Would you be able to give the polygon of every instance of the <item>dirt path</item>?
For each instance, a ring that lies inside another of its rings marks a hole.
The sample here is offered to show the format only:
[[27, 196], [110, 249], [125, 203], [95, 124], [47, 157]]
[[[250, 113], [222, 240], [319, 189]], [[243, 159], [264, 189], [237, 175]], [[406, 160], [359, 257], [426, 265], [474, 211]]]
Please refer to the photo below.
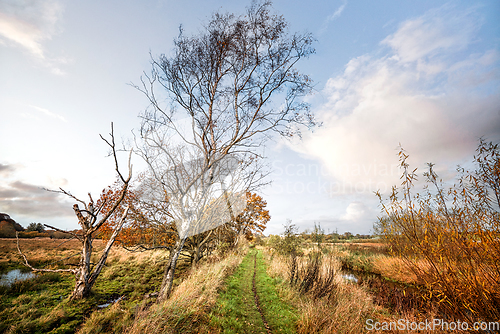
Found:
[[255, 253], [254, 258], [254, 272], [252, 282], [252, 289], [254, 294], [255, 304], [261, 316], [263, 322], [266, 329], [269, 334], [272, 333], [272, 332], [268, 323], [265, 317], [260, 304], [259, 297], [256, 287], [256, 279], [255, 279], [257, 271], [257, 253]]
[[277, 282], [267, 274], [265, 259], [261, 251], [251, 248], [233, 275], [227, 278], [224, 290], [218, 295], [217, 305], [210, 315], [212, 326], [222, 333], [260, 333], [264, 334], [277, 333], [295, 333], [295, 323], [297, 316], [291, 306], [280, 299], [276, 289]]

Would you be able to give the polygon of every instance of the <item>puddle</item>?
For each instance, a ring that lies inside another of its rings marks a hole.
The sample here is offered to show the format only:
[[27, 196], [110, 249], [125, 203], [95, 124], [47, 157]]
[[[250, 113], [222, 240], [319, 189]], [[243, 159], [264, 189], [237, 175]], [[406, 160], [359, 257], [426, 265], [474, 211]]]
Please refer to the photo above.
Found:
[[342, 274], [342, 277], [345, 279], [354, 283], [358, 283], [358, 279], [354, 274], [350, 273], [346, 274]]
[[123, 296], [116, 298], [109, 301], [107, 301], [109, 302], [104, 304], [98, 305], [96, 306], [99, 308], [105, 308], [123, 299], [125, 297]]
[[7, 286], [7, 287], [11, 286], [14, 282], [19, 281], [30, 279], [35, 277], [35, 274], [32, 272], [21, 272], [21, 270], [17, 269], [13, 270], [12, 270], [6, 274], [2, 274], [0, 278], [0, 286]]

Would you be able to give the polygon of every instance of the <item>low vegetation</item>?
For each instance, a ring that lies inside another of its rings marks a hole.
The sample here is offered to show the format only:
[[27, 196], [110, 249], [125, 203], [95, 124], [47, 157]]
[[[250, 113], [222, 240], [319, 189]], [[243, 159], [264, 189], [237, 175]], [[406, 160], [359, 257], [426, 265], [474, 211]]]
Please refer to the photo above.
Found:
[[[402, 165], [406, 173], [402, 200], [397, 199], [396, 189], [385, 207], [387, 216], [381, 218], [377, 226], [382, 238], [352, 240], [343, 243], [326, 235], [318, 223], [309, 233], [302, 233], [289, 221], [282, 236], [252, 237], [251, 233], [215, 233], [225, 237], [195, 262], [189, 251], [179, 261], [171, 295], [166, 299], [158, 298], [169, 253], [165, 247], [136, 253], [113, 245], [101, 276], [86, 299], [78, 300], [69, 299], [76, 278], [66, 273], [41, 273], [30, 279], [0, 287], [0, 332], [11, 333], [342, 333], [365, 333], [368, 321], [394, 323], [401, 318], [414, 323], [431, 319], [494, 322], [499, 320], [498, 219], [496, 183], [488, 183], [497, 176], [499, 152], [497, 147], [481, 143], [476, 160], [479, 167], [476, 172], [465, 172], [458, 186], [447, 191], [448, 196], [460, 196], [460, 201], [454, 197], [446, 199], [431, 166], [427, 176], [438, 192], [427, 196], [409, 195], [415, 175], [407, 173], [406, 154], [402, 152]], [[80, 242], [74, 239], [66, 240], [35, 238], [19, 240], [20, 246], [31, 263], [38, 267], [54, 269], [78, 265]], [[0, 273], [24, 268], [17, 252], [16, 239], [0, 239]], [[95, 263], [105, 247], [105, 241], [95, 239], [91, 263]]]
[[498, 146], [481, 140], [473, 162], [475, 170], [468, 170], [458, 167], [459, 177], [454, 187], [446, 189], [441, 183], [431, 163], [424, 176], [431, 187], [420, 194], [415, 189], [417, 174], [411, 170], [407, 162], [408, 154], [401, 150], [400, 155], [401, 165], [403, 169], [403, 187], [399, 190], [395, 188], [387, 201], [379, 196], [386, 215], [380, 219], [377, 228], [395, 256], [402, 260], [411, 273], [419, 279], [424, 286], [422, 297], [428, 300], [437, 299], [440, 311], [451, 319], [467, 320], [471, 323], [477, 321], [499, 321], [500, 317], [500, 220], [500, 150]]
[[[42, 273], [29, 280], [16, 282], [10, 286], [1, 286], [0, 301], [0, 332], [13, 333], [49, 333], [74, 333], [81, 325], [94, 311], [99, 310], [99, 305], [104, 305], [121, 297], [123, 305], [132, 308], [143, 300], [144, 295], [153, 291], [161, 283], [162, 265], [165, 254], [158, 252], [136, 255], [115, 247], [111, 252], [108, 265], [103, 271], [102, 275], [106, 278], [98, 282], [87, 299], [79, 301], [70, 301], [69, 297], [75, 280], [73, 276], [65, 273]], [[34, 244], [25, 247], [27, 255], [39, 266], [48, 265], [52, 268], [56, 268], [63, 263], [78, 261], [70, 258], [57, 263], [53, 263], [56, 246], [60, 241], [45, 239], [36, 239]], [[79, 242], [68, 242], [58, 257], [62, 260], [66, 254], [78, 253]], [[7, 261], [2, 260], [4, 272], [20, 265], [20, 261], [8, 257]], [[15, 257], [16, 253], [11, 253], [7, 251], [12, 247], [12, 241], [3, 239], [2, 244], [2, 255], [4, 260], [7, 254]]]
[[268, 276], [265, 262], [261, 251], [252, 249], [245, 257], [236, 272], [226, 280], [225, 285], [218, 299], [216, 308], [211, 313], [211, 325], [215, 331], [226, 333], [266, 333], [268, 329], [275, 333], [294, 333], [295, 322], [298, 317], [296, 310], [280, 298], [277, 289], [284, 281], [280, 278], [272, 278]]
[[[168, 257], [168, 252], [163, 250], [135, 253], [116, 247], [112, 249], [107, 267], [102, 271], [102, 280], [97, 283], [88, 299], [77, 301], [68, 300], [75, 279], [68, 274], [54, 273], [40, 274], [29, 280], [15, 283], [10, 288], [2, 287], [0, 319], [2, 332], [11, 333], [33, 332], [40, 333], [266, 333], [268, 328], [277, 333], [364, 333], [367, 319], [391, 322], [401, 318], [418, 321], [440, 316], [428, 301], [421, 299], [418, 281], [405, 276], [405, 262], [389, 253], [385, 246], [378, 244], [345, 244], [323, 245], [298, 242], [294, 266], [289, 254], [280, 253], [274, 246], [266, 246], [265, 238], [260, 246], [250, 246], [243, 241], [239, 248], [223, 257], [217, 255], [209, 256], [194, 267], [187, 261], [180, 262], [180, 275], [176, 278], [171, 298], [157, 304], [157, 293], [163, 273], [163, 265]], [[40, 247], [26, 248], [29, 257], [38, 255], [38, 263], [45, 263], [42, 253], [50, 254], [56, 248], [50, 247], [51, 239], [44, 239], [50, 246], [44, 249]], [[259, 304], [257, 308], [253, 286], [254, 273]], [[358, 281], [346, 279], [346, 273], [354, 273]], [[34, 239], [41, 245], [44, 240]]]

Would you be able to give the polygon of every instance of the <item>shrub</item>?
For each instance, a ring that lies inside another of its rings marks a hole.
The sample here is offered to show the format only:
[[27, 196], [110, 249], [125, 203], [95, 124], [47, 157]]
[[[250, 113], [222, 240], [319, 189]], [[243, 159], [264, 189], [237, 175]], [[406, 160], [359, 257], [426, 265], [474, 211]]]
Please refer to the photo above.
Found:
[[500, 232], [500, 151], [498, 145], [481, 140], [474, 160], [477, 170], [469, 171], [459, 167], [459, 176], [457, 184], [447, 190], [442, 186], [432, 164], [428, 164], [429, 169], [424, 175], [429, 183], [436, 189], [432, 193], [428, 188], [424, 195], [413, 194], [416, 169], [411, 172], [406, 161], [409, 156], [401, 149], [399, 154], [403, 173], [402, 199], [398, 195], [398, 191], [395, 187], [387, 204], [379, 197], [386, 214], [378, 223], [376, 227], [390, 245], [394, 253], [402, 257], [416, 276], [422, 279], [430, 292], [429, 296], [438, 296], [441, 308], [451, 317], [471, 320], [496, 321], [500, 318]]
[[37, 231], [27, 231], [25, 232], [19, 232], [18, 234], [19, 238], [31, 238], [46, 237], [50, 237], [50, 234], [48, 233], [41, 233]]
[[30, 232], [35, 231], [41, 233], [43, 233], [45, 230], [44, 226], [40, 223], [30, 223], [26, 230], [26, 232]]

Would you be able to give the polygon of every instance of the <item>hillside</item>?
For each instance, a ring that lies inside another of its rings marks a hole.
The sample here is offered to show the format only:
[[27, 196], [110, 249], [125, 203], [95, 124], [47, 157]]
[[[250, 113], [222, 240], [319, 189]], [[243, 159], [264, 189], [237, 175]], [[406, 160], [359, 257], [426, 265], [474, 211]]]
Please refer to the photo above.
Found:
[[15, 237], [16, 230], [17, 231], [24, 231], [24, 228], [14, 220], [7, 214], [3, 213], [0, 213], [0, 237]]

